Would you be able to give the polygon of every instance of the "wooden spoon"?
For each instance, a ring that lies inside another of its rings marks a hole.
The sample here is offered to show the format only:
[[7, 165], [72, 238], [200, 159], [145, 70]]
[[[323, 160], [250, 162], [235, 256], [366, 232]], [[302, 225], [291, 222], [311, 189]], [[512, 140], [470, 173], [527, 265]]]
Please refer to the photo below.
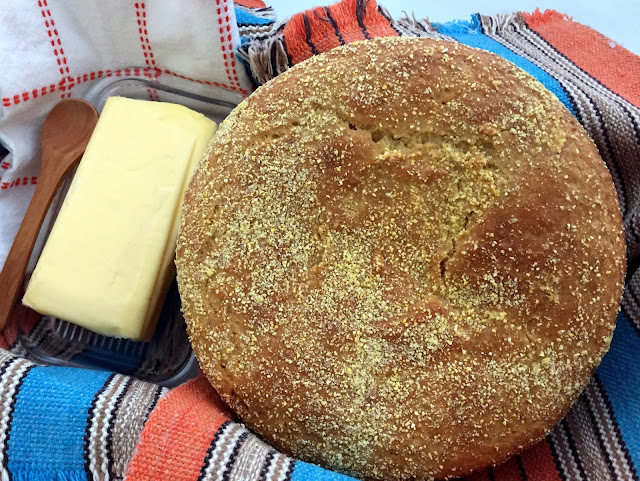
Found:
[[49, 207], [65, 176], [79, 163], [98, 120], [98, 113], [90, 103], [80, 99], [66, 99], [57, 104], [46, 117], [41, 134], [42, 156], [41, 171], [35, 191], [0, 275], [0, 329], [2, 329], [11, 316], [14, 306], [21, 291], [26, 268], [39, 232]]

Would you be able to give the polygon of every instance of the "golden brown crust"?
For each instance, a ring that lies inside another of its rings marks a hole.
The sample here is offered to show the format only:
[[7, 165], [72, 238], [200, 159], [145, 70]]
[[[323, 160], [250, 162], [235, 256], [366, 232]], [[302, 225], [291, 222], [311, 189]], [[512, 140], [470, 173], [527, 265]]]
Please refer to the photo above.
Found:
[[177, 256], [178, 279], [191, 339], [199, 361], [215, 387], [242, 419], [272, 444], [303, 459], [358, 476], [379, 479], [423, 479], [464, 474], [502, 460], [548, 432], [575, 399], [608, 348], [621, 295], [625, 251], [619, 209], [611, 179], [595, 147], [569, 112], [534, 79], [504, 60], [485, 52], [444, 41], [395, 38], [352, 44], [308, 60], [259, 89], [224, 121], [186, 196]]

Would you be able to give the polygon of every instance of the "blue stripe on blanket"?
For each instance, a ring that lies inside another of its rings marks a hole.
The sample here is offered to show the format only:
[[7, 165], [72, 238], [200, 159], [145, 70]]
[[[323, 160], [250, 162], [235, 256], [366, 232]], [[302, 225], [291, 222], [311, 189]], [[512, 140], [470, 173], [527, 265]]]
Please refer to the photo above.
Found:
[[264, 18], [253, 15], [241, 9], [235, 8], [235, 15], [238, 26], [257, 25], [264, 25], [274, 23], [274, 21], [269, 19]]
[[638, 361], [640, 357], [640, 338], [631, 325], [625, 315], [621, 313], [618, 317], [616, 328], [609, 353], [604, 358], [597, 372], [610, 401], [615, 415], [620, 432], [635, 466], [640, 466], [640, 407], [637, 396], [640, 391], [640, 369], [638, 369]]
[[576, 114], [568, 96], [558, 81], [543, 70], [528, 60], [516, 54], [498, 42], [483, 34], [478, 15], [471, 15], [471, 21], [456, 21], [438, 25], [434, 25], [440, 33], [447, 35], [466, 45], [495, 53], [516, 65], [534, 77], [539, 81], [559, 99], [575, 117]]
[[354, 478], [326, 470], [314, 465], [298, 461], [296, 461], [291, 476], [291, 481], [345, 481], [354, 480]]
[[[13, 476], [13, 481], [40, 480], [44, 481], [79, 480], [87, 480], [84, 470], [84, 438], [89, 408], [95, 394], [107, 380], [109, 373], [89, 370], [60, 367], [36, 367], [29, 372], [17, 397], [8, 443], [8, 467]], [[45, 471], [48, 466], [52, 471]]]

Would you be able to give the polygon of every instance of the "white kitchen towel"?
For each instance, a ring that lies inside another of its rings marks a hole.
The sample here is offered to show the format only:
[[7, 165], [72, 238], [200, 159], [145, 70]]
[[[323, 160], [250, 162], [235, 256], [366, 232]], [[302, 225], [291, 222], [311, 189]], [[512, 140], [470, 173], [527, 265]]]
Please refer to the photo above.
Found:
[[[177, 86], [203, 96], [237, 104], [251, 91], [251, 81], [233, 53], [240, 42], [232, 0], [147, 0], [142, 2], [131, 0], [3, 0], [0, 10], [0, 54], [3, 64], [0, 70], [0, 141], [10, 152], [0, 163], [0, 269], [4, 263], [38, 179], [39, 171], [39, 132], [45, 116], [60, 99], [71, 97], [86, 98], [99, 87], [127, 77], [138, 77], [160, 85]], [[149, 89], [149, 99], [159, 99], [153, 89]]]

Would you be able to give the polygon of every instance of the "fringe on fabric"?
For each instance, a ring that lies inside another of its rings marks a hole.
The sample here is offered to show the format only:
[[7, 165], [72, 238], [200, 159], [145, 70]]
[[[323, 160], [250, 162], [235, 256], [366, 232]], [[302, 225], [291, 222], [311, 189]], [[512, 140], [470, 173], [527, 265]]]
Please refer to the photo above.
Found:
[[242, 38], [243, 43], [259, 38], [263, 37], [271, 32], [276, 21], [276, 13], [271, 7], [255, 8], [246, 7], [236, 4], [234, 8], [236, 12], [236, 17], [243, 15], [245, 22], [238, 24], [239, 33]]
[[241, 46], [237, 53], [238, 57], [245, 62], [249, 67], [252, 75], [258, 84], [263, 84], [284, 72], [291, 66], [284, 42], [284, 37], [281, 32], [284, 22], [270, 26], [269, 32], [260, 37], [257, 37]]
[[407, 12], [404, 12], [404, 16], [397, 20], [393, 18], [386, 8], [378, 6], [379, 12], [401, 36], [437, 38], [444, 39], [448, 39], [450, 38], [439, 33], [431, 22], [426, 18], [420, 20], [416, 18], [415, 14], [413, 12], [410, 17]]
[[522, 17], [517, 13], [507, 13], [503, 14], [498, 14], [493, 16], [483, 15], [479, 15], [479, 19], [486, 34], [491, 35], [500, 35], [510, 28], [512, 29], [516, 26], [520, 26], [524, 24]]
[[[270, 25], [254, 26], [244, 31], [243, 36], [247, 37], [247, 41], [238, 49], [237, 54], [239, 58], [245, 62], [258, 85], [263, 84], [285, 71], [292, 66], [286, 47], [283, 30], [288, 21], [282, 21]], [[451, 40], [448, 36], [439, 33], [427, 19], [418, 20], [413, 14], [411, 18], [407, 15], [399, 20], [394, 19], [385, 7], [377, 6], [378, 12], [388, 22], [390, 27], [400, 36], [437, 38]]]
[[58, 470], [56, 471], [24, 471], [12, 472], [11, 478], [2, 478], [2, 481], [6, 479], [10, 479], [13, 481], [86, 481], [87, 477], [85, 471], [68, 471]]

